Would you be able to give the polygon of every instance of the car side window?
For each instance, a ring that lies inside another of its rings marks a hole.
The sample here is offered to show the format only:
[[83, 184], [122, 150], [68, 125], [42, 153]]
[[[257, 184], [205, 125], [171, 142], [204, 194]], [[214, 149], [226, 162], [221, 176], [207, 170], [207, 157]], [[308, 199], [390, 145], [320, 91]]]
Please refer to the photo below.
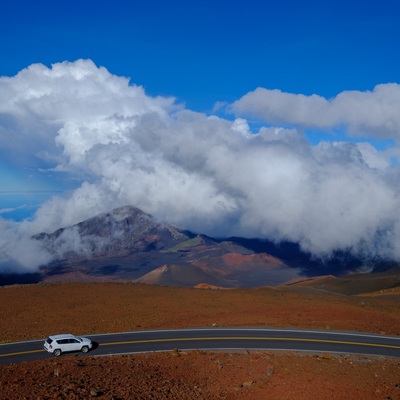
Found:
[[69, 339], [69, 342], [72, 343], [78, 343], [80, 342], [76, 339]]

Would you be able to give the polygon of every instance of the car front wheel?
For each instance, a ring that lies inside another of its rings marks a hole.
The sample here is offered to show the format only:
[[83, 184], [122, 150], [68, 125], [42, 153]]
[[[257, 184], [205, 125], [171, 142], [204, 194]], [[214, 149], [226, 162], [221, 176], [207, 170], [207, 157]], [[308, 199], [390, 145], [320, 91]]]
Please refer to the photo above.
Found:
[[83, 353], [87, 353], [89, 350], [88, 346], [83, 346], [81, 350]]
[[54, 350], [53, 354], [57, 357], [61, 355], [61, 353], [62, 353], [60, 349], [55, 349], [57, 350]]

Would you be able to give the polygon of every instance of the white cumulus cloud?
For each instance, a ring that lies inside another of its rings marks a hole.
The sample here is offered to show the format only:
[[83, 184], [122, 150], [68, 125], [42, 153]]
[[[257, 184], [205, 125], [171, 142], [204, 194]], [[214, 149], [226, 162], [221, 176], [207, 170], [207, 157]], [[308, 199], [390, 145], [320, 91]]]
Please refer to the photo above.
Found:
[[400, 106], [400, 85], [396, 83], [378, 84], [372, 91], [345, 91], [330, 99], [314, 94], [309, 96], [301, 94], [286, 93], [279, 90], [272, 90], [260, 88], [248, 93], [231, 105], [232, 112], [240, 116], [245, 115], [259, 118], [273, 124], [287, 124], [320, 129], [330, 129], [343, 126], [347, 127], [350, 134], [361, 136], [371, 135], [380, 138], [390, 138], [398, 140], [400, 136], [400, 115], [398, 111]]
[[[11, 152], [19, 155], [23, 163], [33, 168], [42, 163], [60, 174], [60, 179], [78, 181], [77, 188], [54, 197], [41, 206], [32, 220], [18, 224], [1, 221], [0, 262], [29, 269], [47, 261], [48, 257], [35, 243], [28, 246], [30, 235], [44, 231], [50, 232], [119, 206], [130, 204], [140, 208], [161, 220], [181, 228], [216, 236], [247, 236], [299, 242], [303, 249], [323, 257], [338, 249], [400, 258], [400, 233], [398, 168], [390, 163], [387, 153], [380, 152], [367, 142], [322, 142], [315, 146], [309, 143], [298, 127], [314, 127], [330, 129], [338, 125], [346, 125], [351, 133], [398, 138], [400, 118], [394, 111], [400, 94], [397, 84], [379, 85], [371, 92], [344, 92], [333, 99], [314, 96], [296, 95], [262, 89], [249, 93], [231, 106], [239, 118], [233, 121], [188, 110], [174, 103], [174, 99], [148, 96], [142, 87], [133, 84], [126, 78], [116, 76], [89, 60], [58, 63], [49, 68], [36, 63], [13, 77], [0, 77], [0, 153]], [[252, 133], [246, 115], [264, 118], [269, 125]], [[22, 257], [27, 248], [36, 257]], [[69, 239], [65, 237], [63, 247], [67, 251]], [[76, 247], [76, 236], [70, 246]]]

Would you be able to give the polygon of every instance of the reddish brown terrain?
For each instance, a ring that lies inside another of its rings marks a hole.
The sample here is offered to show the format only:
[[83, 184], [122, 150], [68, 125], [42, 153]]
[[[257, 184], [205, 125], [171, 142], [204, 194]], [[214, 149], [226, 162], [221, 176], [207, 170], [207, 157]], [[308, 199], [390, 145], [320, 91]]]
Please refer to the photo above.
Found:
[[[8, 286], [0, 288], [0, 338], [2, 342], [44, 338], [50, 334], [66, 332], [85, 334], [157, 328], [220, 326], [254, 326], [319, 328], [337, 330], [352, 330], [400, 335], [400, 290], [396, 288], [356, 295], [329, 293], [339, 286], [349, 291], [349, 282], [329, 286], [331, 279], [325, 278], [314, 288], [310, 282], [297, 282], [285, 287], [224, 290], [176, 288], [127, 283], [69, 283]], [[255, 352], [248, 353], [184, 352], [177, 350], [170, 353], [107, 357], [69, 355], [35, 362], [0, 366], [0, 399], [222, 399], [400, 399], [400, 359], [363, 356], [297, 353]]]

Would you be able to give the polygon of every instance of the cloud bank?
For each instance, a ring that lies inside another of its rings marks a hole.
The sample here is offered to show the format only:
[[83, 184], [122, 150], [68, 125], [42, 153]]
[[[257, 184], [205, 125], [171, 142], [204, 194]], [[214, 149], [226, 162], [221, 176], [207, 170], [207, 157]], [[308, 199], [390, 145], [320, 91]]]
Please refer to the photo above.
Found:
[[369, 136], [380, 138], [390, 138], [400, 140], [400, 116], [398, 109], [400, 102], [400, 85], [394, 83], [377, 85], [373, 90], [364, 92], [356, 91], [345, 91], [330, 100], [315, 94], [309, 96], [298, 94], [286, 93], [279, 90], [271, 90], [263, 88], [259, 88], [247, 94], [232, 104], [231, 108], [234, 113], [240, 115], [244, 114], [277, 124], [281, 123], [311, 128], [330, 130], [334, 128], [345, 127], [349, 134], [362, 137]]
[[[255, 237], [298, 242], [304, 250], [321, 257], [328, 256], [335, 250], [350, 250], [357, 254], [376, 255], [400, 259], [400, 228], [398, 167], [391, 163], [386, 152], [380, 152], [367, 142], [322, 142], [312, 146], [302, 134], [304, 127], [332, 130], [339, 125], [351, 135], [397, 139], [400, 131], [400, 86], [396, 84], [377, 85], [372, 92], [344, 92], [329, 100], [317, 95], [305, 96], [258, 88], [231, 105], [235, 120], [193, 112], [169, 98], [148, 96], [142, 87], [133, 84], [126, 78], [116, 76], [89, 60], [58, 63], [50, 68], [39, 64], [32, 65], [15, 76], [0, 78], [0, 154], [14, 154], [17, 161], [32, 168], [48, 169], [60, 174], [60, 179], [79, 181], [78, 187], [42, 204], [33, 219], [18, 223], [0, 219], [0, 266], [18, 265], [18, 269], [32, 270], [49, 259], [36, 244], [28, 244], [30, 235], [44, 231], [49, 232], [126, 204], [131, 204], [177, 227], [220, 237], [236, 236]], [[250, 116], [265, 119], [266, 126], [252, 133], [246, 118]]]

